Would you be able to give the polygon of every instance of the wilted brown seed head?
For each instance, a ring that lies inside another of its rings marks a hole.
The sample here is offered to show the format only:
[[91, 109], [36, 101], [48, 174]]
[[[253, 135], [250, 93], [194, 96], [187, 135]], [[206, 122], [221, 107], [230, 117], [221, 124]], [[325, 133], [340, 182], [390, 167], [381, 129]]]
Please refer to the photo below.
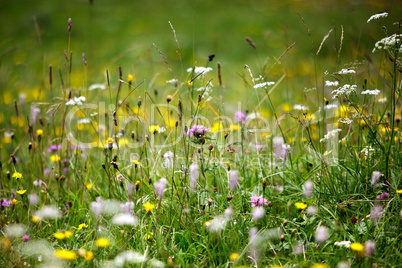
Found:
[[106, 167], [104, 163], [102, 163], [102, 168], [106, 170]]
[[116, 162], [118, 157], [116, 153], [115, 153], [113, 157], [113, 161]]
[[273, 205], [272, 201], [269, 201], [268, 203], [268, 207], [272, 207]]
[[352, 224], [356, 224], [357, 220], [357, 218], [355, 217], [351, 217], [350, 219], [352, 223]]
[[10, 171], [7, 171], [6, 173], [7, 179], [10, 179]]
[[280, 241], [282, 241], [282, 242], [285, 240], [285, 236], [282, 234], [280, 237]]
[[138, 105], [137, 103], [138, 107], [141, 107], [141, 102], [142, 104], [141, 100], [141, 96], [139, 96], [138, 99]]
[[176, 129], [177, 128], [179, 124], [179, 123], [176, 119], [175, 124]]
[[118, 167], [118, 163], [117, 163], [114, 161], [110, 162], [110, 163], [114, 168], [118, 170], [119, 168]]
[[208, 54], [209, 62], [210, 62], [214, 59], [215, 55], [216, 54], [210, 54], [209, 56]]
[[197, 101], [200, 102], [201, 102], [202, 98], [201, 95], [198, 95]]
[[282, 224], [284, 227], [288, 224], [288, 221], [285, 220]]
[[203, 210], [201, 210], [200, 213], [200, 215], [205, 215], [205, 211]]
[[233, 197], [231, 196], [227, 196], [227, 201], [231, 201]]
[[209, 151], [212, 151], [214, 147], [213, 146], [211, 143], [208, 147]]
[[213, 191], [215, 194], [218, 190], [218, 188], [217, 187], [213, 187]]
[[262, 185], [264, 190], [265, 190], [267, 182], [265, 178], [262, 180]]
[[207, 201], [207, 205], [210, 206], [212, 203], [213, 202], [212, 199], [208, 199]]
[[132, 139], [136, 138], [135, 137], [135, 133], [136, 132], [132, 131], [131, 136]]
[[32, 148], [32, 142], [29, 142], [28, 147], [29, 150], [33, 149]]
[[169, 103], [172, 101], [173, 97], [170, 95], [169, 94], [166, 98], [168, 104]]

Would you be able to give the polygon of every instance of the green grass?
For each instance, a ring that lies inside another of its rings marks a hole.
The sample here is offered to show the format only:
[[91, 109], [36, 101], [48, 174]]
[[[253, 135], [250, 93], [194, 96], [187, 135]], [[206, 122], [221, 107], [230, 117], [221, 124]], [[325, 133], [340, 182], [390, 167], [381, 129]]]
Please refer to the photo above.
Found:
[[[120, 266], [157, 267], [400, 267], [401, 251], [401, 159], [400, 152], [401, 105], [400, 100], [401, 74], [400, 42], [388, 49], [372, 52], [376, 41], [400, 31], [397, 21], [400, 7], [394, 3], [337, 2], [309, 3], [288, 1], [278, 4], [256, 1], [185, 2], [177, 1], [112, 4], [100, 1], [91, 6], [87, 2], [51, 4], [41, 1], [27, 2], [0, 2], [1, 39], [0, 92], [2, 97], [0, 115], [0, 206], [0, 263], [2, 267], [51, 266], [96, 267]], [[346, 84], [356, 85], [355, 91], [334, 97], [335, 91]], [[204, 76], [186, 70], [195, 66], [213, 68]], [[383, 11], [389, 12], [388, 17], [366, 23], [370, 16]], [[191, 134], [193, 125], [202, 125], [210, 129]], [[379, 95], [361, 94], [365, 90], [380, 89]], [[88, 90], [93, 83], [103, 84], [105, 89]], [[341, 241], [353, 243], [349, 249], [335, 244]], [[242, 111], [248, 117], [238, 121], [236, 111]], [[67, 19], [72, 17], [71, 35], [67, 30]], [[270, 81], [276, 82], [266, 87], [253, 86]], [[371, 177], [378, 171], [379, 176], [373, 186]], [[254, 49], [245, 39], [246, 35], [256, 44]], [[352, 69], [353, 73], [343, 75], [341, 69]], [[327, 86], [326, 81], [338, 82], [339, 86]], [[32, 117], [34, 108], [40, 108], [37, 117]], [[221, 64], [221, 78], [217, 70], [217, 61]], [[87, 65], [83, 64], [82, 53], [86, 55]], [[217, 55], [208, 63], [210, 53]], [[158, 187], [165, 177], [167, 184]], [[38, 35], [32, 17], [36, 18]], [[175, 29], [176, 41], [169, 20]], [[301, 111], [296, 105], [308, 107]], [[165, 83], [174, 78], [177, 83]], [[50, 80], [49, 65], [53, 68]], [[86, 98], [77, 104], [80, 96]]]

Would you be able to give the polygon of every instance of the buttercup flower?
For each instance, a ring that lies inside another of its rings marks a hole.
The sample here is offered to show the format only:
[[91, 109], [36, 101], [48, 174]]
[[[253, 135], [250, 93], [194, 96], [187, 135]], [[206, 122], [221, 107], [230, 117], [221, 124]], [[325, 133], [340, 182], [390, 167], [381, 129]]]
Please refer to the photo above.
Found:
[[22, 174], [18, 172], [14, 172], [14, 174], [12, 176], [13, 178], [20, 179], [22, 178]]
[[307, 204], [305, 203], [299, 202], [297, 202], [294, 204], [297, 209], [300, 210], [305, 210], [303, 209], [307, 208]]
[[106, 238], [98, 238], [96, 241], [96, 243], [97, 247], [104, 248], [110, 245], [110, 241]]
[[77, 254], [73, 251], [68, 250], [64, 249], [59, 249], [54, 252], [54, 255], [58, 258], [71, 261], [76, 259], [77, 258]]
[[147, 213], [153, 210], [155, 206], [155, 205], [148, 202], [146, 203], [143, 204], [143, 205]]
[[18, 190], [17, 192], [18, 194], [22, 195], [27, 191], [25, 190]]

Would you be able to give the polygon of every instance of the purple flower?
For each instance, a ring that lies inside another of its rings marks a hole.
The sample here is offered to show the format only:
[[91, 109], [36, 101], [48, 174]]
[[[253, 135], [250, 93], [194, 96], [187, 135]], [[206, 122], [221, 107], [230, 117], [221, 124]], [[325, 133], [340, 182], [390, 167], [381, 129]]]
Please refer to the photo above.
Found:
[[385, 192], [383, 193], [382, 194], [377, 196], [377, 199], [380, 200], [387, 198], [390, 196], [388, 193]]
[[261, 206], [263, 205], [267, 205], [268, 203], [267, 199], [263, 198], [263, 197], [261, 194], [260, 196], [254, 195], [255, 196], [251, 196], [251, 207]]
[[22, 239], [24, 242], [28, 242], [30, 240], [30, 236], [28, 235], [24, 235], [22, 238]]
[[206, 128], [202, 125], [195, 125], [195, 124], [188, 130], [187, 135], [191, 136], [190, 137], [194, 136], [198, 138], [199, 138], [203, 136], [207, 133], [211, 131], [210, 130], [209, 128]]
[[31, 105], [30, 114], [30, 124], [33, 125], [35, 124], [38, 118], [40, 111], [39, 107], [38, 109], [34, 104]]
[[8, 202], [6, 199], [2, 199], [1, 206], [6, 207], [10, 207], [10, 202], [13, 200], [9, 199]]
[[50, 146], [47, 151], [49, 152], [56, 151], [61, 149], [61, 144], [54, 144]]
[[235, 120], [240, 123], [245, 123], [246, 121], [246, 115], [242, 112], [240, 111], [236, 111], [234, 117]]

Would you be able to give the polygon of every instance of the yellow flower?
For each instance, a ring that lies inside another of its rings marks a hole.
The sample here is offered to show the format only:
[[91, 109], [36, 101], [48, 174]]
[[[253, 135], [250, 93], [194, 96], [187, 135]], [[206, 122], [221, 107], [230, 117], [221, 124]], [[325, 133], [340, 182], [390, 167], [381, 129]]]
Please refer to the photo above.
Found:
[[240, 128], [240, 126], [236, 124], [237, 125], [230, 125], [229, 128], [231, 131], [238, 131]]
[[73, 251], [68, 250], [64, 249], [59, 249], [54, 252], [54, 255], [60, 259], [69, 260], [71, 261], [76, 259], [77, 258], [77, 254]]
[[10, 244], [10, 240], [6, 237], [2, 237], [1, 240], [1, 248], [3, 249], [7, 249], [9, 248], [11, 243]]
[[18, 172], [14, 172], [14, 174], [12, 176], [13, 178], [20, 179], [22, 178], [22, 174]]
[[132, 161], [136, 167], [137, 166], [140, 165], [140, 162], [137, 160], [132, 160]]
[[189, 86], [193, 86], [193, 81], [189, 80], [187, 82], [188, 87]]
[[283, 266], [270, 266], [270, 268], [283, 268]]
[[349, 245], [351, 246], [350, 247], [352, 250], [360, 253], [364, 251], [364, 246], [362, 244], [358, 243], [353, 243]]
[[135, 185], [138, 186], [140, 185], [140, 181], [137, 180]]
[[133, 81], [134, 77], [133, 75], [129, 74], [127, 79], [128, 83], [131, 83]]
[[71, 237], [74, 234], [70, 231], [66, 231], [62, 232], [58, 232], [54, 233], [54, 236], [56, 239], [63, 240], [63, 239]]
[[235, 252], [233, 254], [232, 252], [229, 256], [229, 260], [233, 262], [234, 262], [239, 258], [239, 254]]
[[94, 257], [94, 253], [90, 251], [88, 251], [82, 248], [81, 247], [78, 251], [78, 255], [79, 255], [84, 258], [85, 261], [92, 261]]
[[17, 192], [18, 194], [22, 195], [27, 191], [25, 190], [18, 190]]
[[150, 133], [154, 133], [158, 131], [159, 127], [159, 125], [153, 125], [149, 126], [149, 129], [148, 129]]
[[84, 258], [85, 261], [92, 261], [94, 258], [94, 253], [92, 251], [88, 251], [87, 250], [86, 255]]
[[34, 223], [38, 223], [40, 219], [38, 216], [32, 216], [31, 221]]
[[43, 130], [42, 129], [38, 129], [37, 131], [37, 135], [40, 137], [44, 136], [43, 135]]
[[88, 225], [84, 223], [83, 223], [79, 225], [77, 231], [81, 230], [83, 228], [88, 228]]
[[298, 202], [293, 205], [295, 205], [297, 209], [301, 210], [305, 210], [303, 209], [307, 208], [307, 204], [300, 202]]
[[112, 138], [108, 138], [106, 141], [107, 144], [113, 144], [114, 142], [114, 140]]
[[18, 202], [16, 199], [13, 199], [10, 203], [11, 205], [15, 205], [19, 203]]
[[61, 156], [56, 155], [52, 155], [50, 158], [51, 161], [54, 162], [59, 162], [61, 158], [59, 157]]
[[155, 205], [148, 202], [146, 203], [143, 204], [143, 205], [147, 213], [153, 210], [155, 206]]
[[110, 245], [110, 241], [106, 238], [98, 238], [96, 241], [96, 245], [101, 248], [104, 248]]
[[155, 234], [151, 232], [151, 233], [145, 236], [144, 240], [149, 240], [151, 238], [153, 238], [151, 237]]
[[214, 122], [213, 125], [210, 130], [212, 134], [213, 133], [214, 133], [223, 128], [223, 125], [219, 122]]
[[92, 187], [94, 185], [91, 183], [87, 183], [86, 186], [86, 187], [89, 191]]
[[315, 263], [317, 264], [313, 264], [310, 268], [327, 268], [328, 267], [327, 264], [323, 263]]
[[206, 226], [210, 226], [211, 222], [210, 224], [210, 221], [207, 221], [203, 224]]
[[399, 194], [402, 194], [402, 189], [398, 190], [395, 191]]

